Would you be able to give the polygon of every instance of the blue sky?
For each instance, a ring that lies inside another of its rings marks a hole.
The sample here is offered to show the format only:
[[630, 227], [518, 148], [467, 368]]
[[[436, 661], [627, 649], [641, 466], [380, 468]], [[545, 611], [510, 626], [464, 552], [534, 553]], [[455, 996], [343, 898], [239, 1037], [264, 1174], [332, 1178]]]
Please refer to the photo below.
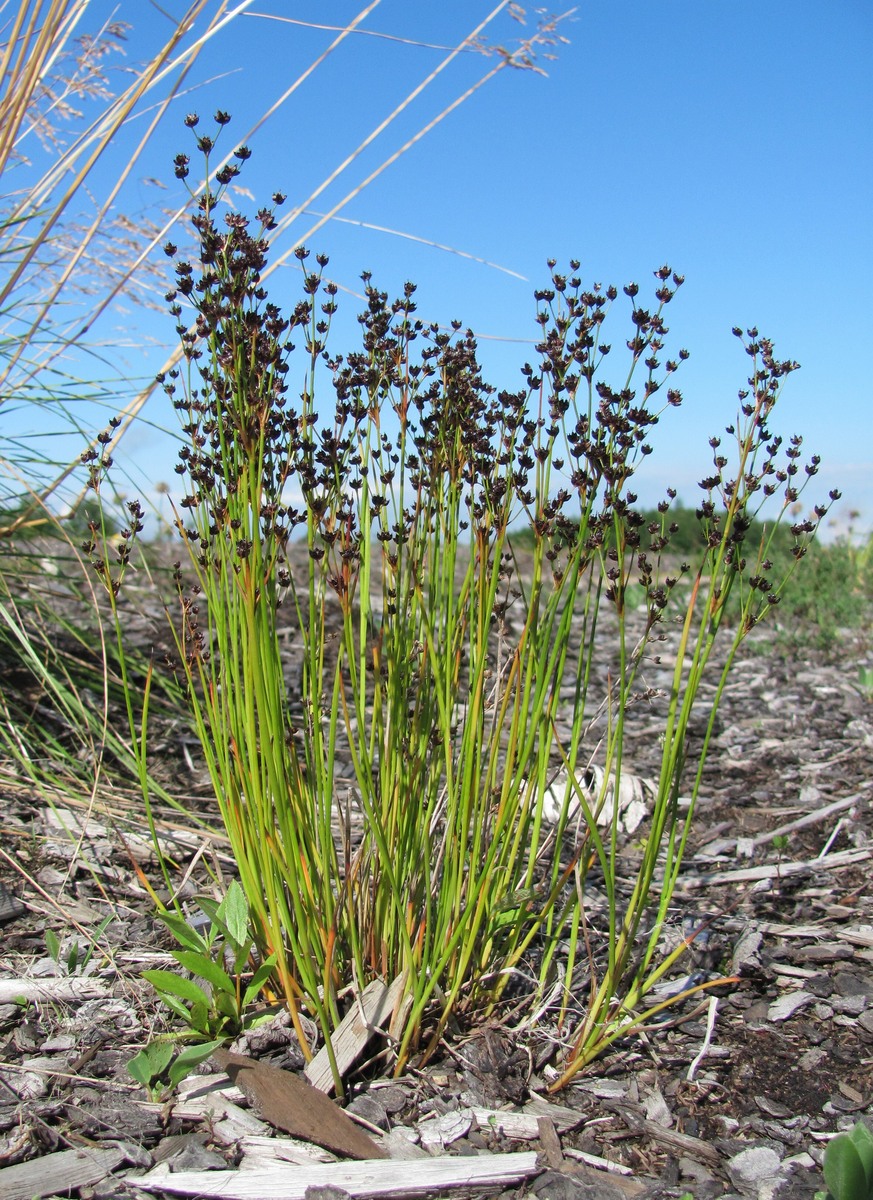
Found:
[[[656, 500], [669, 483], [691, 504], [708, 463], [708, 437], [732, 420], [748, 362], [730, 327], [755, 325], [802, 368], [789, 381], [773, 429], [803, 435], [805, 448], [824, 459], [813, 500], [837, 486], [869, 527], [873, 522], [873, 468], [868, 290], [873, 268], [873, 75], [869, 67], [873, 12], [868, 0], [663, 0], [613, 0], [609, 5], [584, 4], [558, 27], [568, 42], [537, 62], [544, 72], [504, 69], [341, 210], [342, 218], [411, 234], [498, 264], [506, 271], [357, 224], [330, 221], [307, 244], [330, 255], [332, 277], [354, 293], [365, 268], [391, 294], [408, 278], [417, 282], [420, 315], [445, 323], [456, 316], [480, 335], [486, 376], [499, 386], [513, 386], [535, 338], [533, 289], [547, 282], [546, 260], [578, 258], [585, 280], [653, 287], [652, 271], [666, 261], [687, 279], [669, 310], [672, 348], [692, 351], [678, 379], [686, 404], [666, 413], [640, 488], [643, 500]], [[351, 35], [250, 141], [253, 154], [241, 180], [262, 203], [276, 189], [301, 202], [445, 56], [447, 51], [359, 33]], [[198, 85], [170, 114], [121, 207], [145, 207], [174, 198], [171, 157], [191, 143], [181, 119], [192, 108], [206, 119], [217, 106], [233, 113], [227, 149], [337, 36], [263, 15], [343, 26], [365, 5], [336, 0], [258, 0], [201, 54], [188, 83]], [[311, 207], [323, 213], [499, 60], [464, 52]], [[382, 0], [360, 28], [415, 42], [454, 47], [496, 6], [496, 0]], [[127, 344], [117, 361], [129, 374], [146, 375], [161, 365], [160, 341], [173, 346], [173, 320], [127, 308], [101, 331], [108, 341], [118, 329]], [[93, 6], [133, 23], [127, 58], [134, 62], [167, 28], [160, 10], [143, 0]], [[160, 435], [144, 429], [129, 436], [126, 453], [149, 481], [171, 476], [171, 452]], [[358, 300], [343, 291], [333, 349], [353, 349]], [[533, 12], [523, 27], [502, 11], [484, 37], [509, 46], [535, 29]], [[272, 298], [290, 306], [298, 296], [290, 266], [271, 283]], [[612, 312], [613, 342], [627, 337], [627, 313]], [[303, 215], [292, 231], [300, 237], [315, 220]], [[172, 417], [155, 404], [150, 417], [172, 425]], [[166, 192], [141, 181], [148, 174], [167, 182]], [[181, 14], [185, 4], [164, 0], [165, 11]]]

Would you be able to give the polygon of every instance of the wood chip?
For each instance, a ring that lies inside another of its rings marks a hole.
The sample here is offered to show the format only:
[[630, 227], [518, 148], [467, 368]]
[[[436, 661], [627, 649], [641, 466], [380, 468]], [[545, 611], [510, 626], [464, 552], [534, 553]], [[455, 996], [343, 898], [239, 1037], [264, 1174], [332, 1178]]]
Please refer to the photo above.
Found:
[[587, 1153], [568, 1146], [564, 1152], [568, 1157], [584, 1163], [597, 1169], [612, 1173], [629, 1176], [633, 1173], [631, 1168], [623, 1164], [614, 1162], [600, 1156]]
[[473, 1114], [468, 1108], [457, 1111], [450, 1111], [429, 1120], [420, 1122], [418, 1128], [421, 1144], [424, 1149], [432, 1153], [443, 1149], [466, 1135], [472, 1126]]
[[[581, 1123], [583, 1114], [544, 1102], [538, 1106], [527, 1105], [524, 1111], [508, 1110], [499, 1110], [477, 1107], [473, 1107], [472, 1112], [480, 1129], [489, 1133], [505, 1137], [512, 1140], [533, 1140], [540, 1137], [539, 1121], [543, 1118], [550, 1120], [557, 1131], [563, 1132]], [[570, 1119], [565, 1115], [571, 1113]], [[548, 1111], [554, 1109], [554, 1114]]]
[[[333, 1035], [331, 1043], [340, 1076], [344, 1075], [358, 1059], [373, 1036], [390, 1021], [403, 992], [403, 977], [397, 977], [389, 988], [379, 980], [373, 981], [361, 994]], [[333, 1091], [335, 1083], [327, 1050], [323, 1046], [306, 1067], [305, 1075], [312, 1086], [327, 1094]]]
[[645, 1118], [640, 1107], [629, 1103], [613, 1102], [606, 1102], [605, 1106], [619, 1114], [633, 1133], [644, 1133], [654, 1141], [679, 1154], [685, 1154], [710, 1166], [719, 1166], [720, 1156], [716, 1148], [703, 1140], [667, 1128]]
[[48, 1001], [67, 1002], [76, 1002], [107, 997], [110, 993], [107, 985], [98, 979], [90, 978], [58, 976], [58, 977], [0, 979], [0, 1004], [16, 1003], [19, 999], [30, 1002]]
[[531, 1100], [525, 1106], [523, 1111], [526, 1116], [546, 1116], [553, 1122], [557, 1131], [563, 1133], [573, 1129], [582, 1123], [584, 1117], [582, 1113], [575, 1109], [557, 1104], [533, 1093]]
[[540, 1141], [543, 1147], [543, 1152], [546, 1163], [552, 1170], [561, 1170], [564, 1165], [564, 1158], [560, 1142], [553, 1121], [547, 1117], [539, 1117], [537, 1121]]
[[243, 1136], [236, 1144], [243, 1157], [240, 1167], [247, 1170], [256, 1169], [263, 1170], [288, 1164], [305, 1165], [335, 1161], [335, 1156], [320, 1147], [295, 1139], [265, 1136]]
[[299, 1075], [223, 1050], [215, 1050], [212, 1058], [241, 1090], [253, 1106], [267, 1122], [302, 1140], [312, 1142], [343, 1156], [361, 1159], [382, 1158], [385, 1152], [330, 1099]]
[[221, 1198], [225, 1200], [305, 1200], [307, 1189], [329, 1186], [342, 1189], [355, 1198], [375, 1197], [412, 1198], [463, 1188], [507, 1188], [538, 1172], [537, 1157], [534, 1151], [471, 1157], [450, 1156], [412, 1161], [369, 1161], [318, 1165], [261, 1172], [214, 1171], [171, 1173], [163, 1166], [136, 1180], [137, 1188], [150, 1191]]
[[125, 1158], [124, 1151], [115, 1148], [98, 1150], [85, 1148], [48, 1154], [21, 1164], [0, 1169], [0, 1200], [35, 1200], [58, 1193], [66, 1195], [72, 1190], [96, 1184], [108, 1176]]
[[587, 1188], [584, 1194], [599, 1198], [605, 1195], [615, 1196], [616, 1192], [631, 1200], [648, 1192], [647, 1184], [628, 1175], [611, 1172], [607, 1176], [605, 1170], [592, 1168], [583, 1161], [568, 1164], [567, 1173], [574, 1179], [580, 1180]]

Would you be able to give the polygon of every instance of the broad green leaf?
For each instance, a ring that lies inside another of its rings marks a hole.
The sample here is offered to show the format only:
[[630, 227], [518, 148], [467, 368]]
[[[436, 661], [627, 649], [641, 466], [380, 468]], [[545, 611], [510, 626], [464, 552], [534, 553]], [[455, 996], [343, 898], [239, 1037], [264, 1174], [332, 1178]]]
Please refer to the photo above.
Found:
[[829, 1189], [836, 1200], [867, 1200], [867, 1188], [866, 1177], [861, 1158], [854, 1143], [848, 1134], [841, 1134], [833, 1138], [825, 1151], [823, 1173]]
[[173, 951], [173, 955], [185, 969], [202, 978], [219, 991], [232, 993], [236, 991], [234, 982], [215, 960], [206, 955], [191, 951]]
[[208, 1058], [214, 1050], [222, 1046], [227, 1039], [218, 1039], [205, 1043], [186, 1047], [182, 1049], [170, 1067], [169, 1078], [171, 1086], [175, 1087], [190, 1071]]
[[868, 1195], [873, 1194], [873, 1135], [863, 1122], [858, 1122], [848, 1133], [858, 1152], [865, 1173]]
[[203, 1005], [208, 1011], [210, 1003], [209, 998], [203, 990], [193, 981], [166, 970], [147, 970], [142, 973], [142, 978], [146, 979], [159, 993], [178, 997], [191, 1003]]
[[218, 914], [226, 925], [231, 940], [240, 948], [249, 943], [249, 907], [242, 887], [236, 880], [232, 880], [225, 896], [218, 910]]

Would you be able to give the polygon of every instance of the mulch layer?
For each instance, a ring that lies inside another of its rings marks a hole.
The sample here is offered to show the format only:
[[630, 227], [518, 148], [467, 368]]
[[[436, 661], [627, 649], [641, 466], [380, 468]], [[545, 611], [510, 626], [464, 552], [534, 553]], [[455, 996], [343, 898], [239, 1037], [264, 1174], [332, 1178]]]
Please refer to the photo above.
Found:
[[[553, 1030], [493, 1025], [451, 1038], [441, 1058], [398, 1079], [364, 1071], [349, 1107], [387, 1154], [391, 1172], [365, 1184], [336, 1152], [286, 1136], [296, 1118], [262, 1119], [276, 1109], [240, 1074], [210, 1061], [162, 1103], [151, 1103], [125, 1069], [130, 1058], [170, 1022], [139, 973], [149, 967], [171, 967], [170, 943], [130, 862], [154, 873], [152, 848], [122, 799], [76, 804], [64, 796], [53, 806], [9, 777], [0, 777], [2, 844], [32, 882], [1, 863], [0, 876], [0, 1200], [71, 1194], [94, 1200], [189, 1195], [308, 1196], [310, 1200], [341, 1200], [345, 1195], [500, 1195], [502, 1200], [675, 1197], [804, 1200], [821, 1187], [821, 1155], [832, 1133], [873, 1117], [873, 888], [871, 884], [873, 701], [858, 682], [866, 648], [847, 635], [836, 651], [789, 650], [764, 626], [750, 638], [725, 691], [673, 913], [677, 931], [706, 925], [681, 972], [735, 972], [741, 981], [717, 997], [690, 1000], [638, 1035], [620, 1042], [560, 1094], [546, 1095], [555, 1068]], [[298, 1072], [303, 1060], [283, 1018], [234, 1048], [266, 1065]], [[658, 707], [654, 702], [628, 728], [628, 768], [643, 778], [658, 773]], [[202, 879], [197, 854], [222, 856], [221, 844], [204, 847], [200, 834], [166, 826], [193, 885]], [[652, 664], [644, 683], [656, 691], [668, 668]], [[186, 752], [176, 746], [168, 760], [174, 771], [186, 772]], [[46, 930], [54, 930], [61, 945], [57, 962], [47, 953]], [[500, 1161], [513, 1169], [501, 1180], [486, 1173]], [[89, 959], [90, 939], [111, 914]], [[630, 862], [640, 830], [627, 838]], [[32, 984], [27, 1004], [16, 1000]]]

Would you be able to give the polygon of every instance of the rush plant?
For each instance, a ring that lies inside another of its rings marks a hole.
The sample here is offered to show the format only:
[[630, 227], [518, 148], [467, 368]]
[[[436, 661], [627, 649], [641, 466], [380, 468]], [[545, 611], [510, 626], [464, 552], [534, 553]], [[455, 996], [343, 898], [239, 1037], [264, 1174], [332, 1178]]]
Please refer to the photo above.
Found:
[[[552, 1008], [568, 1049], [556, 1087], [670, 1002], [646, 999], [686, 948], [659, 952], [681, 866], [719, 699], [742, 639], [777, 602], [784, 580], [770, 576], [772, 527], [750, 547], [746, 535], [768, 497], [778, 518], [793, 507], [819, 460], [799, 468], [800, 438], [784, 443], [769, 427], [784, 379], [793, 370], [755, 330], [740, 334], [753, 367], [725, 446], [715, 437], [698, 516], [704, 535], [694, 563], [670, 556], [672, 491], [649, 521], [637, 511], [633, 477], [661, 414], [682, 402], [672, 380], [687, 351], [665, 358], [666, 311], [683, 279], [665, 266], [656, 271], [654, 305], [645, 308], [635, 283], [624, 288], [632, 320], [625, 365], [616, 368], [603, 328], [618, 289], [582, 286], [577, 262], [538, 293], [540, 340], [518, 391], [498, 393], [483, 380], [472, 333], [423, 324], [410, 285], [393, 304], [366, 276], [361, 348], [342, 358], [327, 349], [338, 289], [300, 247], [304, 296], [286, 317], [262, 287], [275, 208], [263, 208], [253, 222], [219, 203], [249, 151], [240, 146], [232, 163], [196, 193], [200, 262], [179, 261], [169, 301], [181, 337], [184, 363], [160, 379], [183, 427], [177, 470], [186, 491], [173, 507], [181, 551], [166, 608], [176, 645], [171, 665], [181, 676], [245, 894], [260, 962], [275, 961], [274, 984], [288, 1004], [306, 1053], [300, 1013], [313, 1015], [329, 1045], [350, 983], [403, 980], [393, 1029], [396, 1070], [437, 1047], [449, 1021], [490, 1012], [523, 975], [540, 1010], [556, 969], [562, 982]], [[675, 630], [675, 665], [664, 722], [662, 764], [636, 876], [622, 891], [618, 805], [627, 714], [638, 698], [640, 668], [664, 630]], [[700, 756], [689, 760], [687, 726], [731, 596], [738, 604]], [[136, 506], [113, 552], [94, 534], [87, 545], [112, 596], [119, 590], [140, 520]], [[612, 635], [608, 690], [593, 704], [602, 626]], [[589, 876], [608, 897], [601, 929], [585, 916]], [[109, 463], [95, 448], [84, 455], [98, 494]], [[792, 527], [795, 563], [816, 528], [811, 518]], [[195, 134], [208, 174], [215, 137]], [[596, 750], [602, 785], [584, 786]], [[176, 158], [177, 177], [188, 177], [189, 157]], [[603, 716], [594, 743], [592, 704]]]

